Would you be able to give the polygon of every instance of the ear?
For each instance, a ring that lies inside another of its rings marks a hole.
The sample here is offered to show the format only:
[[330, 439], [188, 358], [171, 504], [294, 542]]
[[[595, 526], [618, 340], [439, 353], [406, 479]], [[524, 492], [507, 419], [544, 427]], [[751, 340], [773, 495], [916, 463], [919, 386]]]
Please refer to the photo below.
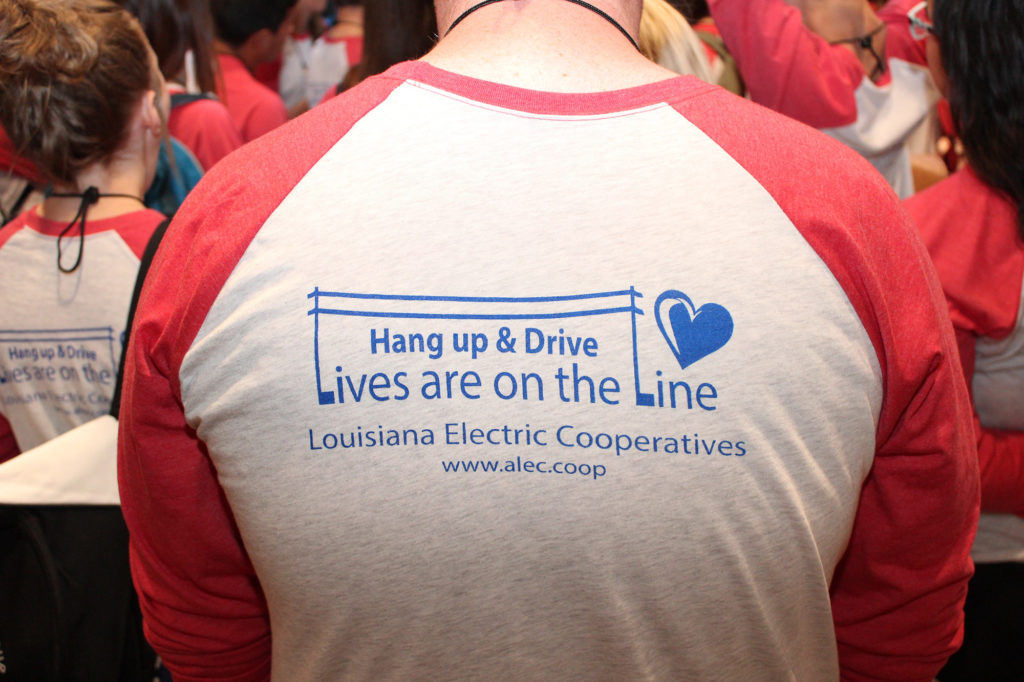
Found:
[[143, 128], [157, 136], [162, 135], [164, 118], [160, 107], [160, 103], [156, 91], [152, 90], [147, 90], [143, 95], [139, 110], [139, 114], [140, 122]]

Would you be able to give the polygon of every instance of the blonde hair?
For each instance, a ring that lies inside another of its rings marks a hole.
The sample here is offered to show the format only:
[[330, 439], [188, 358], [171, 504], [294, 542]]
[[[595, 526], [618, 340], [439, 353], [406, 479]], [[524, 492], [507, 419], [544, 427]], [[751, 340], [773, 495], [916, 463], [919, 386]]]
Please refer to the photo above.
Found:
[[656, 63], [680, 74], [692, 75], [708, 82], [714, 82], [708, 60], [701, 42], [683, 15], [665, 0], [643, 0], [641, 22], [638, 41], [642, 53]]
[[0, 0], [0, 121], [20, 155], [36, 164], [49, 181], [72, 185], [78, 173], [95, 162], [107, 160], [124, 145], [139, 99], [148, 90], [160, 90], [160, 77], [154, 68], [148, 43], [139, 24], [128, 12], [105, 0]]

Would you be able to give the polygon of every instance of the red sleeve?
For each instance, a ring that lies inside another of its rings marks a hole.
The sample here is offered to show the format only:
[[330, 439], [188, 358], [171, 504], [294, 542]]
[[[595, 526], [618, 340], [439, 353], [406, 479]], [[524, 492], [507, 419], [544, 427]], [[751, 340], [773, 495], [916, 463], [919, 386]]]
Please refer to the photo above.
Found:
[[21, 452], [9, 423], [6, 418], [0, 415], [0, 464], [16, 456]]
[[203, 99], [174, 108], [171, 113], [168, 124], [169, 132], [189, 148], [196, 156], [205, 171], [209, 169], [222, 158], [242, 145], [242, 138], [225, 106], [216, 100]]
[[[187, 198], [165, 236], [144, 287], [128, 349], [120, 419], [118, 472], [122, 507], [130, 532], [132, 576], [140, 599], [147, 639], [161, 656], [176, 682], [216, 679], [249, 682], [269, 679], [271, 648], [269, 616], [260, 584], [204, 444], [186, 421], [179, 382], [180, 365], [224, 282], [264, 221], [301, 177], [361, 115], [383, 99], [397, 82], [382, 77], [350, 91], [344, 98], [308, 113], [302, 136], [290, 135], [287, 145], [277, 139], [293, 128], [292, 123], [243, 148], [208, 174]], [[273, 148], [275, 164], [264, 162]]]
[[821, 242], [817, 249], [842, 282], [876, 346], [885, 386], [874, 464], [862, 488], [859, 507], [847, 551], [834, 576], [830, 590], [843, 680], [931, 680], [962, 641], [963, 605], [973, 566], [969, 557], [978, 518], [980, 495], [967, 389], [959, 370], [958, 354], [937, 278], [927, 255], [887, 187], [888, 201], [883, 201], [877, 186], [857, 217], [865, 238], [872, 232], [886, 239], [866, 239], [863, 248], [879, 266], [866, 278], [839, 266], [845, 247]]
[[961, 642], [966, 584], [973, 570], [969, 556], [978, 517], [979, 488], [967, 390], [959, 366], [956, 345], [933, 266], [890, 188], [861, 158], [837, 142], [778, 116], [769, 121], [753, 107], [732, 106], [737, 113], [723, 120], [724, 103], [712, 96], [679, 105], [681, 112], [705, 131], [764, 186], [835, 275], [872, 341], [882, 373], [884, 393], [876, 431], [876, 455], [863, 486], [852, 532], [843, 558], [832, 577], [830, 589], [841, 676], [845, 680], [931, 680]]
[[754, 101], [816, 128], [840, 127], [854, 123], [858, 117], [854, 93], [865, 77], [861, 63], [850, 50], [842, 46], [832, 46], [804, 26], [800, 11], [780, 0], [709, 0], [708, 4], [716, 25], [736, 63]]
[[128, 246], [136, 257], [140, 259], [154, 231], [167, 218], [162, 214], [150, 208], [140, 211], [124, 215], [121, 219], [121, 226], [116, 232]]

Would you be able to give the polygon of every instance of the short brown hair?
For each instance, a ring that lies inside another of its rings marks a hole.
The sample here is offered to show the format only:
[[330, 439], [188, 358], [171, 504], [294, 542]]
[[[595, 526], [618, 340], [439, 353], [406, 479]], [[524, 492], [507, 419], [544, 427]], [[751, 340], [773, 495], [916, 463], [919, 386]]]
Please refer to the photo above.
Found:
[[139, 99], [147, 90], [159, 88], [159, 76], [155, 73], [146, 39], [136, 20], [127, 12], [107, 0], [0, 0], [0, 121], [20, 155], [36, 164], [50, 181], [72, 185], [77, 174], [91, 164], [108, 159], [124, 145]]

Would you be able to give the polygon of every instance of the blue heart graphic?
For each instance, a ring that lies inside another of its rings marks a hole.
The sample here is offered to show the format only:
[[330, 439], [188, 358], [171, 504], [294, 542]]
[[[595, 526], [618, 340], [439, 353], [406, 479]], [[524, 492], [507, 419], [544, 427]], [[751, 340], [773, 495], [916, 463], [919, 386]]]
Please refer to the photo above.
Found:
[[[727, 309], [717, 303], [707, 303], [696, 309], [690, 298], [678, 290], [668, 290], [660, 295], [655, 304], [655, 316], [660, 329], [681, 367], [683, 369], [723, 347], [731, 338], [734, 327], [732, 318]], [[662, 304], [666, 304], [664, 312]]]

